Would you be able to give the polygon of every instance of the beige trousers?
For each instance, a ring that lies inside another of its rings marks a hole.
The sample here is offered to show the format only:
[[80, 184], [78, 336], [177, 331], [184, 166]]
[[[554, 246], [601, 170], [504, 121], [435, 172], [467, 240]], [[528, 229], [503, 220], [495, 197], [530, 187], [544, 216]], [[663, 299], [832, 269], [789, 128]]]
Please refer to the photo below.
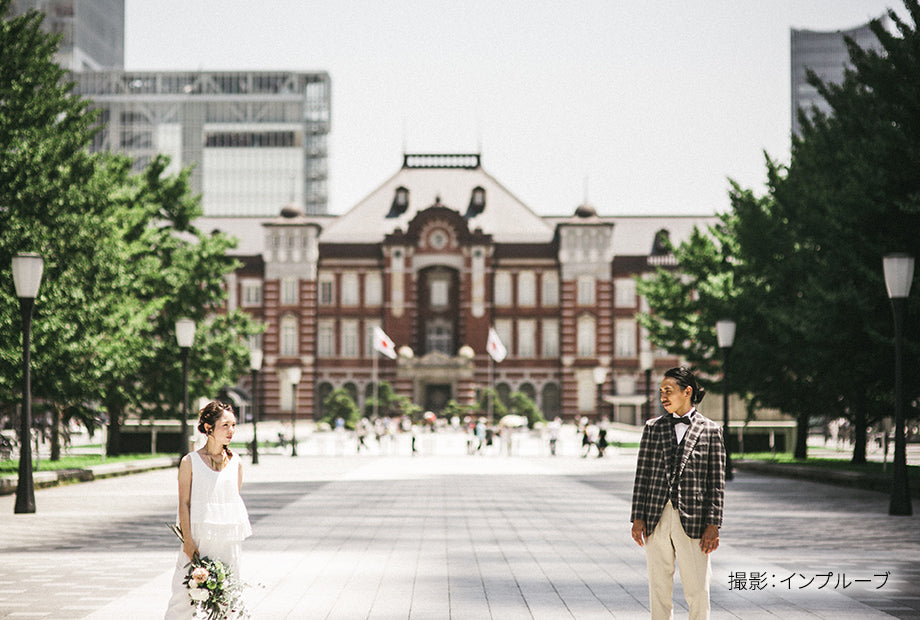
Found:
[[660, 519], [652, 534], [648, 536], [645, 547], [648, 567], [651, 614], [652, 620], [667, 620], [673, 618], [673, 595], [675, 556], [679, 569], [681, 581], [688, 606], [690, 620], [701, 620], [710, 618], [710, 596], [711, 568], [710, 557], [700, 549], [700, 539], [691, 539], [685, 532], [681, 524], [679, 514], [669, 501], [665, 506]]

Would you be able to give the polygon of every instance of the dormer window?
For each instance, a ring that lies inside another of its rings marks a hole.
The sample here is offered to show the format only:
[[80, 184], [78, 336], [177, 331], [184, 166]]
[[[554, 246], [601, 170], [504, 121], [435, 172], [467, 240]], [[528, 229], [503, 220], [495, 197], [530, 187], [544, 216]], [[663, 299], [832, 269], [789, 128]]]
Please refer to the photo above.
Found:
[[391, 218], [398, 217], [407, 211], [409, 203], [409, 190], [402, 186], [396, 188], [390, 210], [386, 217]]
[[660, 256], [669, 254], [671, 250], [670, 232], [666, 229], [660, 229], [655, 235], [651, 252], [651, 256]]
[[476, 186], [472, 191], [470, 201], [467, 212], [465, 216], [467, 218], [472, 218], [482, 213], [485, 207], [486, 195], [485, 189], [480, 186]]

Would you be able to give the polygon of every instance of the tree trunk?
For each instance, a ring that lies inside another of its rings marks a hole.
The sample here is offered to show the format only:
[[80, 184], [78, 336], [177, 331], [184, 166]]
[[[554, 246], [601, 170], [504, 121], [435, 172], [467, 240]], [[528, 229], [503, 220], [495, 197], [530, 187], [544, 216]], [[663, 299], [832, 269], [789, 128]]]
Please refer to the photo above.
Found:
[[841, 412], [841, 416], [845, 416], [850, 425], [850, 438], [853, 444], [853, 452], [851, 462], [855, 464], [865, 464], [867, 461], [867, 437], [869, 421], [867, 412], [868, 410], [868, 403], [862, 392], [856, 390], [856, 393], [847, 396], [850, 403], [848, 410], [849, 415], [845, 412]]
[[797, 424], [796, 443], [794, 455], [794, 458], [799, 459], [807, 459], [807, 442], [809, 427], [809, 422], [810, 416], [806, 413], [800, 413], [797, 417]]
[[854, 443], [852, 460], [851, 462], [855, 464], [865, 464], [867, 461], [867, 437], [868, 423], [865, 409], [862, 409], [854, 415], [852, 420], [853, 424], [853, 431], [852, 438]]
[[50, 441], [51, 445], [50, 460], [51, 462], [59, 461], [61, 457], [60, 434], [60, 428], [62, 416], [60, 406], [56, 404], [52, 406], [52, 414], [50, 434]]
[[121, 452], [120, 431], [120, 412], [118, 408], [114, 407], [108, 407], [107, 409], [109, 416], [106, 451], [106, 455], [110, 457], [118, 456]]

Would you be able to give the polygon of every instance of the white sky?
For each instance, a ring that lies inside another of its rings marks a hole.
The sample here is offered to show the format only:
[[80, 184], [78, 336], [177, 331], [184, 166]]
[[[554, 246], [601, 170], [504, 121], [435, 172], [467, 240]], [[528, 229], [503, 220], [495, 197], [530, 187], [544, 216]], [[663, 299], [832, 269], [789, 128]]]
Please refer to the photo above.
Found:
[[728, 177], [761, 193], [765, 174], [763, 151], [784, 162], [788, 159], [790, 120], [789, 28], [831, 30], [855, 27], [893, 7], [904, 16], [900, 0], [471, 0], [461, 2], [411, 0], [126, 0], [126, 68], [158, 70], [328, 70], [332, 81], [332, 126], [329, 142], [329, 212], [342, 214], [400, 169], [403, 152], [483, 152], [483, 167], [536, 212], [545, 215], [568, 215], [587, 198], [600, 214], [710, 214], [728, 210]]

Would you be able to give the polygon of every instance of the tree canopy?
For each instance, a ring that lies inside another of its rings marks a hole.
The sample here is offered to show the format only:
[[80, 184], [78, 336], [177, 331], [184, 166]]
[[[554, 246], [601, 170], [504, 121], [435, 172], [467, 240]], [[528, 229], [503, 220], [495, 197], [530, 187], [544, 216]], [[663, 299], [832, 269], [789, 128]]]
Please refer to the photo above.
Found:
[[44, 256], [45, 269], [32, 324], [32, 391], [37, 411], [54, 412], [55, 421], [77, 415], [91, 427], [100, 416], [109, 420], [109, 453], [118, 453], [118, 423], [125, 414], [174, 417], [181, 406], [181, 374], [173, 323], [182, 315], [199, 321], [192, 355], [190, 396], [211, 396], [246, 372], [248, 357], [245, 339], [260, 329], [243, 312], [221, 312], [225, 296], [225, 277], [237, 264], [226, 252], [236, 243], [224, 234], [199, 232], [192, 223], [201, 213], [199, 198], [190, 195], [187, 170], [175, 176], [165, 176], [168, 159], [157, 156], [141, 174], [132, 173], [132, 162], [124, 157], [88, 152], [97, 119], [88, 101], [74, 94], [66, 73], [53, 60], [60, 37], [41, 32], [42, 14], [35, 11], [9, 19], [9, 0], [0, 0], [0, 147], [0, 326], [0, 406], [11, 418], [22, 391], [20, 318], [9, 266], [13, 255], [32, 251]]
[[[854, 462], [865, 461], [867, 427], [892, 412], [893, 360], [893, 325], [882, 272], [882, 256], [894, 252], [920, 255], [920, 178], [916, 173], [920, 159], [920, 40], [916, 25], [920, 14], [916, 0], [904, 1], [914, 23], [908, 24], [889, 11], [897, 32], [891, 35], [878, 19], [870, 22], [883, 51], [864, 50], [848, 39], [851, 66], [842, 84], [825, 84], [813, 73], [808, 77], [833, 110], [827, 116], [816, 110], [800, 110], [801, 134], [792, 138], [790, 163], [782, 165], [766, 157], [767, 192], [762, 197], [733, 183], [730, 193], [731, 211], [720, 218], [720, 223], [704, 233], [699, 231], [675, 250], [680, 272], [662, 271], [639, 287], [649, 300], [651, 312], [640, 318], [654, 343], [686, 357], [694, 365], [716, 377], [720, 371], [714, 332], [715, 321], [726, 316], [738, 322], [737, 335], [731, 354], [731, 387], [757, 405], [777, 408], [800, 419], [797, 456], [805, 456], [805, 436], [810, 420], [843, 417], [851, 422], [855, 436]], [[915, 294], [909, 304], [905, 353], [905, 385], [912, 397], [920, 393], [917, 317], [920, 305]]]

